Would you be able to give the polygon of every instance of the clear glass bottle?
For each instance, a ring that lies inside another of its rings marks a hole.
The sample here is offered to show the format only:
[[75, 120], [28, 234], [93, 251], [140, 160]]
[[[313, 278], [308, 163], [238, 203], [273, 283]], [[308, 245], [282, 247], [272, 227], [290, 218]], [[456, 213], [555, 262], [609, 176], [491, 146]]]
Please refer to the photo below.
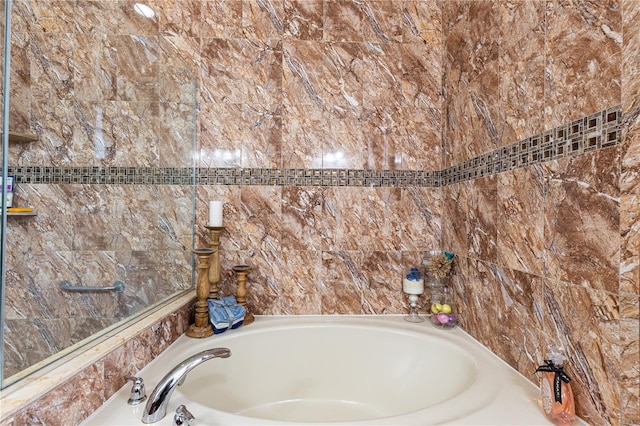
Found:
[[432, 281], [429, 283], [430, 299], [430, 311], [432, 324], [441, 328], [454, 328], [457, 324], [457, 314], [455, 311], [449, 287], [444, 285], [438, 281]]
[[567, 426], [572, 424], [575, 419], [575, 404], [569, 376], [564, 371], [564, 366], [565, 356], [563, 347], [550, 344], [545, 363], [535, 371], [543, 373], [540, 383], [542, 406], [544, 412], [548, 419], [554, 424], [560, 426]]

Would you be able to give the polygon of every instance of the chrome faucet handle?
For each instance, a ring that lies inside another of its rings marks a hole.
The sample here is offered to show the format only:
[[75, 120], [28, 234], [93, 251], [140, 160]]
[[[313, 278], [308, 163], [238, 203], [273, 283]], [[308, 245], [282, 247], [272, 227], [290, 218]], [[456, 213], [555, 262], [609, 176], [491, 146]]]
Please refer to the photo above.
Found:
[[137, 405], [146, 400], [146, 395], [144, 383], [142, 378], [140, 377], [129, 376], [125, 376], [126, 380], [132, 381], [133, 385], [131, 390], [130, 397], [127, 401], [129, 405]]
[[173, 426], [190, 426], [192, 421], [196, 418], [186, 409], [185, 405], [180, 405], [176, 410], [173, 421]]

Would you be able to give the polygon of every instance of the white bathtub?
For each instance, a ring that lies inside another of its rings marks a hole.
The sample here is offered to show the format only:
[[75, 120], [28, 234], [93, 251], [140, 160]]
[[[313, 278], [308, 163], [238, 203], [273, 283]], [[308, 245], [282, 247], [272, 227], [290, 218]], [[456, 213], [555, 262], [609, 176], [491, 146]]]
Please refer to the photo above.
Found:
[[[481, 425], [540, 425], [549, 424], [538, 408], [538, 388], [460, 330], [439, 330], [427, 323], [414, 324], [404, 321], [401, 316], [258, 316], [253, 324], [204, 339], [193, 339], [183, 336], [138, 374], [144, 378], [148, 395], [168, 371], [187, 357], [208, 348], [225, 347], [231, 350], [231, 357], [206, 361], [189, 373], [184, 384], [176, 388], [169, 402], [166, 417], [156, 424], [171, 425], [176, 408], [183, 403], [195, 417], [195, 425], [346, 424], [414, 425], [451, 424]], [[129, 383], [84, 422], [88, 425], [140, 425], [144, 403], [138, 406], [127, 405]]]

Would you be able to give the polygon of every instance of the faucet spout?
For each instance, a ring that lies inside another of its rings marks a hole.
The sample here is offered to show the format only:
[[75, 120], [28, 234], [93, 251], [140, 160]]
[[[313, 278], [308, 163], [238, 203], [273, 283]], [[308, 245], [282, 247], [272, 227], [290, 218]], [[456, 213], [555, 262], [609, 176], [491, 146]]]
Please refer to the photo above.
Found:
[[198, 353], [184, 360], [170, 371], [158, 384], [151, 394], [145, 408], [142, 418], [142, 422], [146, 424], [155, 423], [165, 417], [169, 400], [176, 387], [181, 384], [188, 373], [194, 368], [205, 361], [214, 358], [227, 358], [232, 354], [228, 348], [213, 348]]

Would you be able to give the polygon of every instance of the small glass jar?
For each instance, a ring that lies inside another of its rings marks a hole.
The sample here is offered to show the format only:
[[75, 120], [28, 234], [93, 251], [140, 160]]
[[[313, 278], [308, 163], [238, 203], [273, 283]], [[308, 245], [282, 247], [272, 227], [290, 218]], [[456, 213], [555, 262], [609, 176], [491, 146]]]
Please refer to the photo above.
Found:
[[442, 285], [432, 285], [437, 283], [433, 282], [429, 284], [430, 298], [430, 317], [433, 325], [440, 328], [454, 328], [457, 324], [457, 313], [454, 307], [449, 287]]

